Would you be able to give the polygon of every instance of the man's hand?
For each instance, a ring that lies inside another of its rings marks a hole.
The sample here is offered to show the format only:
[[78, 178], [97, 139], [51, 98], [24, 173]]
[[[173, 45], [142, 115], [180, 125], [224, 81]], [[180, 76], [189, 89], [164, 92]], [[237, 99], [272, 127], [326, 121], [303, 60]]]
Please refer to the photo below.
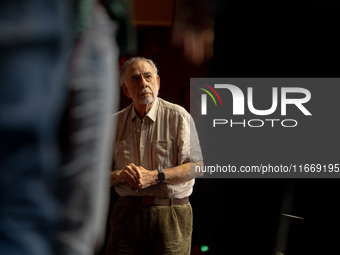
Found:
[[137, 190], [146, 188], [150, 186], [158, 183], [158, 171], [150, 171], [141, 166], [136, 166], [136, 165], [132, 163], [128, 165], [127, 165], [124, 170], [116, 170], [112, 172], [111, 173], [111, 186], [116, 185], [120, 183], [124, 183], [128, 185], [133, 191], [137, 191]]
[[128, 165], [127, 165], [124, 170], [120, 172], [119, 177], [119, 182], [122, 183], [126, 183], [131, 189], [131, 190], [135, 191], [141, 188], [142, 187], [141, 180], [141, 176], [142, 178], [141, 172], [138, 167], [132, 163]]
[[140, 188], [144, 189], [145, 188], [149, 187], [149, 186], [157, 184], [159, 182], [158, 177], [158, 171], [156, 170], [151, 170], [153, 171], [148, 170], [141, 166], [135, 166], [141, 174], [140, 182], [141, 186]]
[[123, 169], [125, 170], [116, 170], [112, 171], [110, 176], [111, 180], [111, 186], [114, 186], [119, 184], [120, 183], [125, 183], [134, 191], [138, 190], [141, 186], [140, 181], [141, 175], [140, 171], [136, 170], [136, 168], [134, 164], [129, 164]]
[[[156, 170], [151, 170], [153, 171], [148, 170], [141, 166], [137, 166], [132, 163], [125, 168], [125, 170], [128, 170], [130, 181], [138, 181], [133, 183], [139, 185], [133, 187], [138, 188], [134, 190], [143, 189], [144, 189], [152, 185], [154, 185], [158, 183], [158, 171]], [[132, 184], [128, 183], [129, 187]]]

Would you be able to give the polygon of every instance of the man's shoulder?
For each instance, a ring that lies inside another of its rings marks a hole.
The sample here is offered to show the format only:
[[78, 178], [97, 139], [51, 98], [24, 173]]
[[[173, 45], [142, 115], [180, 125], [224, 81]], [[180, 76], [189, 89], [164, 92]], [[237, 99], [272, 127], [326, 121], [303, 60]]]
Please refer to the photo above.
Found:
[[159, 108], [163, 110], [167, 111], [173, 114], [179, 114], [185, 116], [189, 116], [190, 114], [188, 113], [186, 109], [181, 106], [180, 105], [169, 102], [160, 98], [158, 98], [159, 102]]
[[113, 114], [112, 117], [113, 119], [117, 119], [126, 118], [128, 116], [131, 109], [132, 104], [129, 105], [129, 106]]

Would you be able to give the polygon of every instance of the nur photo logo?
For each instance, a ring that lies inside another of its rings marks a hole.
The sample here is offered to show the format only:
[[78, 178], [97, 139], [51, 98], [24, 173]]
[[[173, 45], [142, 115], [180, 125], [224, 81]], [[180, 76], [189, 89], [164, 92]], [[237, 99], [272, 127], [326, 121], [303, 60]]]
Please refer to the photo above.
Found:
[[[271, 106], [266, 109], [257, 109], [254, 105], [254, 98], [253, 87], [247, 87], [246, 90], [247, 94], [245, 95], [243, 91], [237, 86], [232, 84], [214, 84], [214, 88], [207, 84], [200, 82], [195, 82], [205, 86], [206, 88], [199, 87], [197, 88], [207, 93], [201, 95], [201, 115], [207, 115], [208, 113], [207, 94], [210, 96], [216, 107], [217, 103], [214, 95], [217, 97], [222, 108], [222, 101], [219, 94], [216, 90], [222, 89], [220, 93], [224, 90], [226, 90], [231, 93], [232, 99], [232, 116], [241, 115], [245, 115], [245, 109], [246, 105], [251, 114], [259, 116], [269, 116], [276, 112], [279, 107], [280, 109], [280, 116], [287, 116], [287, 106], [292, 105], [298, 109], [304, 116], [312, 116], [311, 112], [306, 108], [305, 104], [311, 100], [311, 92], [307, 89], [300, 87], [268, 87], [271, 91], [271, 98], [265, 100], [271, 100]], [[280, 122], [282, 127], [296, 127], [298, 123], [296, 119], [285, 119], [281, 120], [276, 118], [241, 120], [241, 122], [230, 119], [220, 119], [213, 119], [213, 128], [217, 125], [223, 125], [228, 124], [232, 127], [237, 125], [253, 127], [263, 127], [267, 123], [274, 127], [276, 122]]]
[[[202, 94], [201, 97], [201, 113], [202, 115], [206, 115], [207, 113], [207, 96], [206, 94]], [[210, 85], [199, 82], [196, 82], [203, 85], [210, 89], [217, 97], [218, 98], [221, 105], [222, 107], [222, 103], [221, 99], [219, 95], [214, 88], [213, 89]], [[199, 87], [197, 88], [200, 89], [208, 94], [213, 100], [215, 104], [216, 107], [217, 105], [216, 101], [213, 95], [206, 89]]]

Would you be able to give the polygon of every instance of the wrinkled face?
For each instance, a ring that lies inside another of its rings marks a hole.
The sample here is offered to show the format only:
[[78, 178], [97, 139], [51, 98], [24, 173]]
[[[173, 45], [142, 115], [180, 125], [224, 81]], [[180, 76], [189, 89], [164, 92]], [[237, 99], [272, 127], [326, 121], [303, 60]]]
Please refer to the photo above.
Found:
[[122, 86], [124, 92], [127, 97], [132, 99], [135, 105], [148, 105], [153, 103], [158, 94], [160, 86], [160, 78], [156, 73], [153, 67], [145, 61], [141, 60], [139, 61], [135, 61], [127, 66], [125, 71], [124, 80]]

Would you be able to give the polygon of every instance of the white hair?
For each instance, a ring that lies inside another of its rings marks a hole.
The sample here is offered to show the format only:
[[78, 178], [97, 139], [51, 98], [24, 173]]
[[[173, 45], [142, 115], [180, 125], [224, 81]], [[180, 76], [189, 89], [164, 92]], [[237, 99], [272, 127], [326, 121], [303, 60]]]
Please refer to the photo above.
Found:
[[132, 58], [126, 61], [123, 65], [120, 70], [120, 85], [122, 86], [125, 73], [125, 71], [128, 65], [136, 61], [145, 61], [150, 64], [153, 68], [155, 70], [156, 74], [158, 74], [158, 70], [155, 64], [151, 59], [147, 59], [143, 57], [132, 57]]

